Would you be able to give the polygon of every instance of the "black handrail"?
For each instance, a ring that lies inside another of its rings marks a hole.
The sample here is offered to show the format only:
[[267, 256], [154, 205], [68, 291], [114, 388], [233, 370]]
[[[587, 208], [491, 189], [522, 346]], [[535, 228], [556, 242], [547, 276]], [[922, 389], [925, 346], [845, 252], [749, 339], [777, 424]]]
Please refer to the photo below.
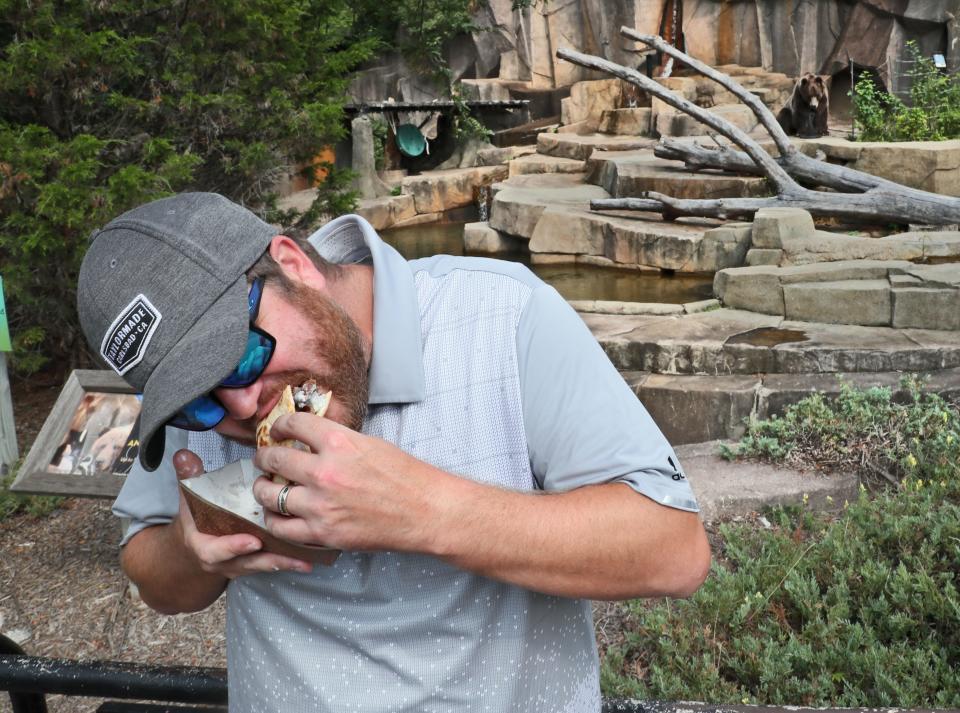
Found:
[[[0, 689], [22, 694], [56, 694], [208, 704], [227, 704], [227, 671], [223, 668], [154, 666], [124, 662], [94, 661], [87, 662], [12, 654], [0, 655]], [[29, 708], [24, 711], [37, 711], [42, 709]]]
[[[10, 692], [14, 713], [48, 713], [43, 694], [57, 694], [135, 700], [147, 700], [201, 704], [227, 704], [227, 674], [224, 668], [155, 666], [122, 662], [96, 661], [83, 662], [72, 660], [24, 655], [18, 647], [0, 634], [0, 644], [8, 642], [8, 646], [0, 648], [0, 690]], [[603, 713], [651, 713], [643, 702], [605, 699], [603, 703]]]
[[[42, 693], [18, 691], [9, 690], [9, 696], [13, 713], [48, 713], [45, 698]], [[0, 633], [0, 655], [23, 655], [24, 651], [18, 644], [4, 635]], [[4, 680], [0, 678], [0, 684]]]

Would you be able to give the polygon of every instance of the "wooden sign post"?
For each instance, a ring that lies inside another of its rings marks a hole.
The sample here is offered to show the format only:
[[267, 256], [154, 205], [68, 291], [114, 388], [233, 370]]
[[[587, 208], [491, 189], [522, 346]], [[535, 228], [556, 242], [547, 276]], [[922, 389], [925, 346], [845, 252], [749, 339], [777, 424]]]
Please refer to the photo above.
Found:
[[6, 353], [12, 350], [3, 295], [3, 288], [2, 277], [0, 277], [0, 476], [5, 475], [18, 459], [18, 450], [12, 402], [12, 393], [6, 366]]

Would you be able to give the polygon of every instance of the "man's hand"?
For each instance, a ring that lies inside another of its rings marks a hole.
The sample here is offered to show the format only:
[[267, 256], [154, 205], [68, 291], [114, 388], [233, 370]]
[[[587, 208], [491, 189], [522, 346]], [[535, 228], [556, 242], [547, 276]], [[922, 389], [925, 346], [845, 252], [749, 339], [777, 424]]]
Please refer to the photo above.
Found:
[[652, 596], [688, 596], [705, 578], [710, 560], [709, 546], [697, 514], [663, 506], [617, 482], [581, 487], [563, 493], [517, 492], [488, 485], [448, 473], [415, 458], [384, 441], [354, 432], [332, 421], [305, 413], [296, 413], [279, 418], [270, 431], [275, 439], [293, 438], [307, 445], [311, 452], [282, 447], [262, 448], [254, 461], [265, 472], [279, 474], [292, 483], [285, 503], [289, 516], [278, 514], [277, 499], [282, 487], [263, 477], [254, 482], [254, 496], [265, 508], [266, 527], [277, 536], [293, 541], [355, 551], [406, 551], [433, 555], [460, 569], [548, 594], [595, 599], [621, 599]]
[[[207, 535], [197, 530], [185, 498], [181, 492], [179, 513], [176, 522], [185, 547], [195, 558], [200, 569], [207, 574], [217, 575], [230, 579], [250, 573], [287, 570], [301, 572], [309, 572], [312, 566], [304, 561], [262, 551], [262, 542], [251, 534], [237, 534], [222, 536]], [[180, 450], [174, 456], [173, 461], [178, 479], [191, 478], [203, 474], [202, 463], [198, 456], [188, 450]]]
[[281, 447], [260, 448], [253, 462], [265, 472], [278, 474], [292, 483], [286, 502], [289, 517], [277, 513], [277, 498], [282, 487], [266, 478], [259, 478], [254, 485], [254, 496], [264, 507], [267, 528], [275, 535], [292, 541], [357, 551], [385, 550], [429, 552], [428, 529], [432, 511], [431, 499], [440, 492], [439, 486], [459, 479], [412, 457], [390, 443], [352, 431], [330, 420], [306, 413], [297, 413], [279, 418], [271, 431], [276, 440], [292, 438], [308, 446], [311, 452]]

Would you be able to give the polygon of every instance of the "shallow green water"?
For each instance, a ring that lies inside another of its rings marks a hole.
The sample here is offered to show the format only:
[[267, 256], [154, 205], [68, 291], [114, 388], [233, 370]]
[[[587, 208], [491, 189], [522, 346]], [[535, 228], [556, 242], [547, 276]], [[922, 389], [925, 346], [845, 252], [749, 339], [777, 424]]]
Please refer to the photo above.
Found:
[[[711, 298], [712, 294], [712, 275], [665, 275], [658, 273], [611, 269], [580, 265], [529, 265], [529, 255], [521, 253], [498, 256], [504, 259], [521, 262], [528, 265], [542, 279], [552, 285], [568, 300], [609, 300], [639, 302], [655, 302], [677, 304]], [[439, 223], [380, 231], [382, 237], [408, 259], [420, 258], [438, 254], [463, 255], [463, 223]]]

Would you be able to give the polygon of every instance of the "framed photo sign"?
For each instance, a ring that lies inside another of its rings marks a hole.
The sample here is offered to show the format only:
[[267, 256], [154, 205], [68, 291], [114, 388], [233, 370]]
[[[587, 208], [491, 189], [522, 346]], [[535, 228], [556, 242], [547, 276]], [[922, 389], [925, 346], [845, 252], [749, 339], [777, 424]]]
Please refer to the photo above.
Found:
[[10, 488], [15, 492], [112, 498], [116, 496], [139, 452], [139, 398], [127, 384], [112, 371], [76, 370], [69, 377]]

